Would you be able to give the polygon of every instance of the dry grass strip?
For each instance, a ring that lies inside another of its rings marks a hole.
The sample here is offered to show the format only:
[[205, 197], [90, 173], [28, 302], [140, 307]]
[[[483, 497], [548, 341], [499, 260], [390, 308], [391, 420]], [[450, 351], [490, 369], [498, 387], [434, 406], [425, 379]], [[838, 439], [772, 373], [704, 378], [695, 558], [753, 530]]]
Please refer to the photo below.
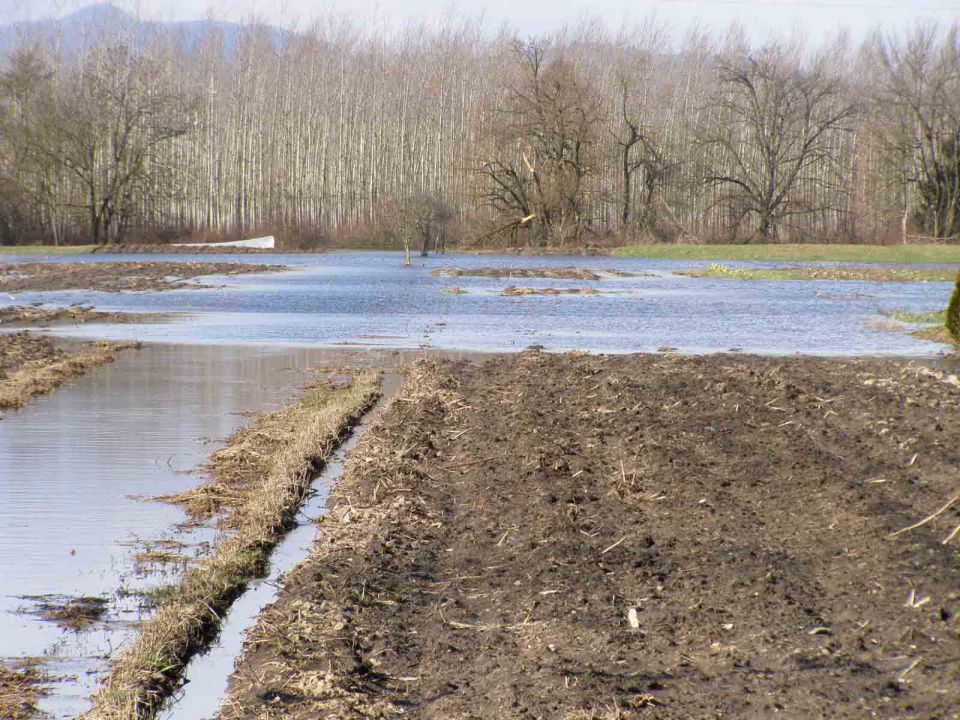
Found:
[[36, 717], [39, 713], [36, 703], [47, 691], [44, 685], [49, 679], [45, 673], [28, 660], [22, 667], [12, 668], [0, 665], [0, 717], [15, 720], [23, 720]]
[[[438, 415], [448, 423], [456, 422], [462, 402], [457, 380], [442, 363], [432, 360], [420, 360], [405, 368], [406, 382], [388, 410], [372, 426], [348, 460], [341, 478], [330, 494], [330, 512], [321, 519], [322, 541], [314, 547], [308, 560], [297, 572], [310, 574], [317, 567], [330, 571], [346, 559], [364, 557], [386, 542], [395, 527], [415, 535], [439, 518], [411, 489], [426, 481], [421, 475], [419, 458], [426, 429]], [[286, 602], [282, 600], [266, 610], [244, 642], [244, 658], [264, 647], [280, 650], [265, 666], [241, 661], [231, 681], [231, 691], [218, 716], [224, 720], [237, 720], [246, 716], [242, 697], [269, 687], [284, 687], [310, 696], [316, 718], [370, 717], [387, 718], [398, 716], [395, 706], [381, 698], [355, 689], [353, 678], [320, 666], [314, 653], [320, 648], [341, 646], [344, 633], [353, 632], [345, 622], [345, 609], [336, 602]], [[375, 658], [364, 658], [362, 665], [376, 675]], [[415, 678], [380, 678], [390, 684], [412, 682]], [[291, 638], [299, 638], [296, 651], [282, 651]]]
[[34, 396], [49, 393], [70, 379], [83, 375], [98, 366], [114, 362], [120, 351], [142, 347], [140, 342], [101, 342], [94, 344], [93, 349], [79, 352], [60, 359], [50, 361], [44, 360], [28, 363], [0, 381], [0, 410], [18, 409], [27, 405]]
[[[269, 554], [293, 523], [298, 508], [309, 490], [312, 477], [352, 426], [379, 397], [380, 371], [358, 371], [349, 387], [331, 390], [327, 387], [310, 388], [300, 402], [282, 412], [283, 422], [277, 420], [277, 413], [265, 416], [262, 421], [233, 439], [238, 443], [237, 455], [250, 457], [259, 480], [236, 490], [242, 497], [234, 499], [230, 523], [236, 530], [218, 542], [211, 556], [186, 573], [177, 592], [143, 625], [136, 641], [118, 660], [109, 679], [95, 698], [93, 708], [83, 717], [100, 720], [127, 720], [152, 717], [179, 681], [190, 657], [207, 646], [217, 633], [223, 614], [243, 591], [248, 581], [266, 572]], [[270, 436], [261, 443], [256, 439], [261, 431]], [[271, 431], [282, 425], [283, 434], [273, 435]]]

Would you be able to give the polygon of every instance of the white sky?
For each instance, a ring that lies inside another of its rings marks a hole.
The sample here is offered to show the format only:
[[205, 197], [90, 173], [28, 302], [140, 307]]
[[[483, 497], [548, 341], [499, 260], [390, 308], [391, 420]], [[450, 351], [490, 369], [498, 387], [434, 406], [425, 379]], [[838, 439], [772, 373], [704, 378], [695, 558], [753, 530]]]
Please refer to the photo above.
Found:
[[[521, 32], [533, 34], [550, 30], [586, 17], [600, 19], [613, 30], [627, 20], [641, 21], [653, 12], [658, 19], [681, 31], [698, 23], [707, 29], [722, 30], [734, 23], [742, 24], [753, 38], [761, 40], [773, 34], [789, 34], [798, 30], [816, 40], [846, 27], [857, 39], [878, 26], [890, 31], [910, 29], [917, 21], [934, 20], [947, 24], [960, 20], [960, 0], [755, 0], [536, 0], [114, 0], [114, 4], [151, 19], [174, 20], [203, 18], [210, 12], [218, 19], [243, 20], [255, 15], [274, 24], [303, 23], [329, 10], [366, 22], [401, 24], [407, 20], [436, 19], [450, 13], [472, 16], [482, 15], [492, 28], [505, 22]], [[89, 0], [0, 0], [0, 22], [65, 15], [93, 2]]]

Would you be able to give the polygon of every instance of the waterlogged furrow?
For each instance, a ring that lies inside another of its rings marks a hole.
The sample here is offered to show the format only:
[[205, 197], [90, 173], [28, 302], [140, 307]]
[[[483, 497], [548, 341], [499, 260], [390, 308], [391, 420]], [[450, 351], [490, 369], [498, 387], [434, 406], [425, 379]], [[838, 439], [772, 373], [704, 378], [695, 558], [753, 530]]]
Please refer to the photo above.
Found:
[[22, 332], [0, 337], [0, 419], [4, 410], [18, 409], [27, 405], [34, 396], [48, 393], [71, 379], [85, 374], [97, 366], [114, 362], [119, 351], [141, 347], [139, 342], [101, 342], [89, 344], [74, 352], [66, 352], [55, 346], [51, 340]]
[[[228, 505], [233, 508], [228, 520], [234, 531], [219, 542], [210, 557], [186, 574], [175, 595], [141, 629], [140, 635], [128, 651], [119, 658], [110, 677], [84, 718], [107, 720], [151, 717], [178, 683], [189, 659], [209, 644], [218, 631], [223, 614], [246, 587], [248, 581], [265, 573], [270, 553], [293, 523], [296, 512], [308, 492], [314, 472], [331, 456], [340, 440], [380, 395], [380, 371], [367, 370], [356, 373], [346, 388], [312, 387], [298, 403], [261, 419], [255, 426], [236, 435], [227, 449], [216, 455], [212, 482], [200, 491], [218, 507]], [[253, 474], [227, 486], [224, 475], [239, 454], [251, 456], [253, 446], [265, 452]], [[265, 435], [269, 442], [259, 445]]]

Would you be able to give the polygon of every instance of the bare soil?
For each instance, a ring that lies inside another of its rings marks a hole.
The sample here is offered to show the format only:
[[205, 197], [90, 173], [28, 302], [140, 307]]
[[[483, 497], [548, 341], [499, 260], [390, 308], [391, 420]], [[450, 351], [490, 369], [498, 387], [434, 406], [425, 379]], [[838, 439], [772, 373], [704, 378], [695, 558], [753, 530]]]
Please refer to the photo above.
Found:
[[51, 339], [26, 332], [19, 332], [10, 334], [0, 334], [0, 380], [6, 379], [14, 372], [29, 364], [52, 362], [63, 359], [67, 354], [56, 344]]
[[816, 718], [960, 718], [960, 537], [950, 537], [960, 522], [960, 380], [943, 372], [900, 362], [714, 357], [549, 355], [529, 352], [479, 363], [440, 361], [415, 364], [406, 387], [357, 448], [335, 493], [312, 557], [288, 578], [280, 600], [263, 614], [234, 679], [224, 718]]
[[160, 314], [141, 314], [98, 311], [86, 306], [74, 306], [62, 308], [52, 308], [32, 306], [13, 306], [0, 309], [0, 325], [15, 326], [38, 326], [43, 327], [66, 324], [80, 324], [92, 322], [111, 323], [127, 323], [156, 322], [165, 318]]
[[113, 362], [121, 350], [140, 348], [140, 342], [106, 342], [78, 343], [65, 347], [49, 338], [24, 331], [0, 334], [0, 411], [24, 407], [32, 397], [50, 392], [71, 379], [85, 374], [97, 366]]
[[284, 266], [274, 265], [216, 262], [185, 261], [181, 262], [82, 262], [60, 263], [23, 263], [0, 265], [0, 291], [5, 292], [47, 291], [80, 289], [107, 292], [180, 289], [210, 287], [205, 285], [183, 282], [192, 278], [209, 275], [236, 275], [284, 270]]
[[551, 268], [496, 268], [486, 267], [484, 268], [466, 269], [448, 268], [435, 270], [433, 274], [438, 276], [459, 277], [518, 278], [544, 278], [582, 280], [600, 280], [601, 276], [594, 272], [586, 269], [573, 267]]

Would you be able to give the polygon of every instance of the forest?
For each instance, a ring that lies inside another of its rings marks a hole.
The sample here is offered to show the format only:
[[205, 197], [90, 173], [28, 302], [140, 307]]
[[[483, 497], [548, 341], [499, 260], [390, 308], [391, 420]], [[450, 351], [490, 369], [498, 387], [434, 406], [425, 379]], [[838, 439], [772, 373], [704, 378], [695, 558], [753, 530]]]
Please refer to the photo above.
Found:
[[815, 46], [792, 37], [757, 45], [741, 31], [680, 33], [652, 19], [613, 33], [592, 22], [535, 39], [463, 18], [387, 32], [330, 17], [303, 28], [279, 30], [252, 23], [229, 43], [218, 23], [197, 35], [100, 27], [75, 48], [52, 37], [23, 35], [3, 59], [0, 77], [0, 241], [4, 244], [143, 243], [274, 234], [288, 247], [446, 244], [555, 248], [624, 242], [826, 242], [897, 243], [959, 240], [960, 232], [960, 28], [927, 26], [853, 43], [844, 34]]

